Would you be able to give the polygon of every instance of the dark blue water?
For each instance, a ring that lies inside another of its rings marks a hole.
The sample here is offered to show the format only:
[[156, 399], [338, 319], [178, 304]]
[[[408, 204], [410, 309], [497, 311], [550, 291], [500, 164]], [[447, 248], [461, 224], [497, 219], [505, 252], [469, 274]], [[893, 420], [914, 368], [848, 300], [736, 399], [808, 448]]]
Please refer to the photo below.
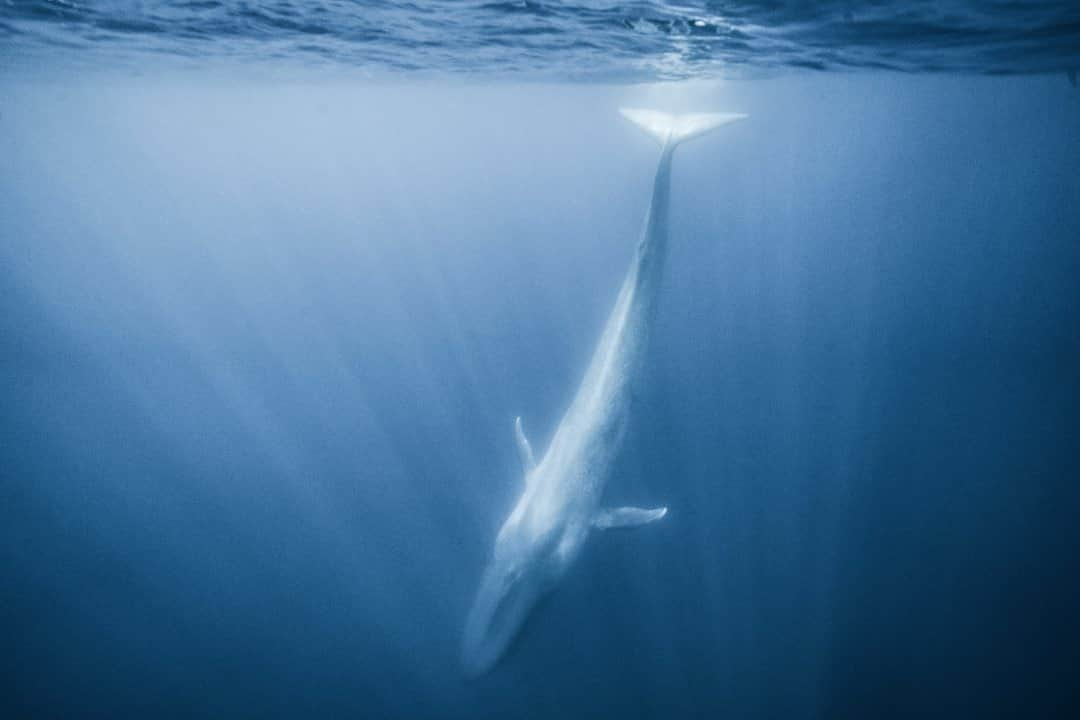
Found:
[[103, 59], [138, 68], [163, 55], [201, 66], [217, 62], [265, 64], [269, 60], [327, 68], [347, 66], [378, 76], [399, 72], [524, 78], [650, 80], [789, 67], [838, 70], [861, 68], [989, 74], [1075, 72], [1080, 65], [1080, 4], [1069, 0], [934, 0], [857, 2], [853, 0], [728, 0], [547, 2], [539, 0], [429, 0], [418, 2], [329, 0], [252, 2], [248, 0], [96, 0], [2, 0], [0, 10], [0, 61], [33, 66], [43, 60], [83, 64], [89, 51], [97, 64]]
[[[1061, 717], [1076, 706], [1080, 442], [1080, 96], [1064, 72], [1077, 57], [1073, 8], [1042, 3], [934, 6], [749, 4], [424, 5], [325, 3], [14, 3], [0, 11], [0, 302], [0, 626], [3, 717]], [[671, 256], [628, 438], [606, 494], [609, 504], [668, 505], [668, 517], [643, 529], [597, 535], [492, 674], [467, 682], [459, 670], [461, 631], [496, 531], [522, 489], [512, 422], [519, 414], [542, 452], [575, 390], [625, 270], [645, 212], [658, 148], [616, 113], [623, 106], [748, 112], [751, 118], [679, 148], [673, 166]], [[731, 37], [689, 29], [698, 16], [753, 28], [752, 76], [733, 73]], [[497, 38], [508, 23], [561, 28], [559, 37], [485, 42], [484, 17]], [[791, 69], [819, 51], [835, 58], [874, 58], [855, 72]], [[570, 78], [660, 80], [673, 66], [655, 64], [676, 46], [684, 83], [571, 83]], [[468, 29], [411, 52], [432, 17]], [[594, 47], [559, 51], [591, 18], [606, 29]], [[499, 68], [508, 56], [551, 82], [518, 82]], [[357, 39], [366, 24], [384, 26], [379, 42]], [[878, 35], [842, 33], [879, 17]], [[950, 71], [897, 73], [872, 68], [885, 57], [894, 68]]]

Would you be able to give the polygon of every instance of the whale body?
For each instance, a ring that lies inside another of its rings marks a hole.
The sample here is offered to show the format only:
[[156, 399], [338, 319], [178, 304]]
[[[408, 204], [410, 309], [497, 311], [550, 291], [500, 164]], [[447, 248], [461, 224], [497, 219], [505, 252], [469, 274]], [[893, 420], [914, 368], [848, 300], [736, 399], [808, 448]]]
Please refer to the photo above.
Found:
[[746, 116], [732, 113], [702, 113], [674, 115], [649, 110], [623, 109], [622, 114], [654, 137], [662, 148], [644, 228], [628, 271], [579, 389], [555, 432], [547, 451], [538, 462], [523, 431], [520, 417], [515, 420], [515, 433], [525, 479], [523, 492], [498, 534], [492, 555], [466, 621], [462, 649], [462, 666], [467, 675], [475, 676], [487, 672], [509, 647], [535, 604], [553, 588], [579, 554], [590, 531], [636, 527], [663, 518], [668, 508], [601, 507], [601, 497], [625, 432], [633, 380], [640, 367], [657, 298], [667, 248], [671, 161], [678, 144]]

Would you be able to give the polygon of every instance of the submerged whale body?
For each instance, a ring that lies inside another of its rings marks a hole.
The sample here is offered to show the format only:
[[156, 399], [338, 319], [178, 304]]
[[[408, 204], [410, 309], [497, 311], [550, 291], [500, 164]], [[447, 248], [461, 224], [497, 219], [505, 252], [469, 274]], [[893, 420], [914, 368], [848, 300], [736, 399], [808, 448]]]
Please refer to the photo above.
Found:
[[662, 149], [642, 237], [585, 375], [573, 401], [561, 421], [544, 456], [537, 462], [519, 419], [515, 420], [515, 432], [525, 478], [523, 493], [500, 530], [465, 627], [461, 660], [465, 673], [476, 676], [489, 670], [508, 648], [536, 603], [557, 583], [577, 556], [590, 531], [641, 526], [664, 517], [668, 508], [601, 508], [600, 499], [625, 430], [632, 381], [641, 363], [667, 248], [671, 159], [675, 148], [682, 142], [746, 116], [740, 114], [712, 113], [673, 115], [647, 110], [625, 109], [621, 113], [660, 141]]

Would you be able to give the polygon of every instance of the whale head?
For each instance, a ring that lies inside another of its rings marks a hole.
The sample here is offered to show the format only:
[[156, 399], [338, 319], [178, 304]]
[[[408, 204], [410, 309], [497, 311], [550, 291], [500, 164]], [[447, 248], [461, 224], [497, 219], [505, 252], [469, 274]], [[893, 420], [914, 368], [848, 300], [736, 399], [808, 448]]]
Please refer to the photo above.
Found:
[[550, 561], [551, 537], [532, 540], [515, 527], [505, 527], [497, 542], [494, 554], [484, 573], [473, 605], [466, 622], [461, 655], [462, 668], [467, 676], [474, 677], [484, 674], [496, 663], [514, 641], [533, 608], [554, 584], [553, 566]]

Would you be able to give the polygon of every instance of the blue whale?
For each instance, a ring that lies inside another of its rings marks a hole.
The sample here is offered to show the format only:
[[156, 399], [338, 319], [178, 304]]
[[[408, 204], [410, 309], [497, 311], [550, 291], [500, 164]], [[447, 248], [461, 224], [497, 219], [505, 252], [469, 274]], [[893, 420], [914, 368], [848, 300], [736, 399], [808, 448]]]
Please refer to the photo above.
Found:
[[462, 667], [470, 677], [486, 673], [510, 646], [535, 604], [555, 586], [579, 554], [591, 531], [635, 527], [664, 518], [668, 508], [602, 507], [601, 498], [626, 428], [632, 382], [640, 367], [657, 298], [668, 242], [670, 179], [673, 152], [681, 143], [746, 116], [730, 113], [667, 114], [650, 110], [622, 109], [622, 114], [654, 137], [662, 148], [644, 228], [617, 298], [579, 388], [542, 458], [537, 461], [517, 417], [515, 431], [525, 477], [522, 494], [498, 533], [491, 558], [466, 621], [462, 649]]

